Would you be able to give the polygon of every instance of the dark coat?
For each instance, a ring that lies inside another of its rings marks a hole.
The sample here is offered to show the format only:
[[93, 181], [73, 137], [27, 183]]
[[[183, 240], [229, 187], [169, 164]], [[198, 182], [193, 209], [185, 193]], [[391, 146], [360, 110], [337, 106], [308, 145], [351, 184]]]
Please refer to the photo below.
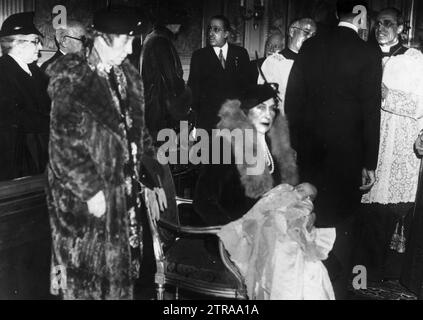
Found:
[[192, 91], [193, 97], [193, 108], [197, 113], [198, 127], [208, 130], [215, 128], [218, 121], [218, 112], [223, 103], [228, 99], [239, 99], [251, 83], [251, 71], [249, 56], [245, 49], [231, 44], [229, 44], [228, 52], [226, 62], [226, 69], [223, 68], [213, 48], [209, 46], [198, 50], [193, 53], [191, 61], [190, 73], [188, 83]]
[[[47, 191], [53, 242], [53, 264], [66, 266], [68, 287], [64, 298], [125, 299], [132, 299], [132, 281], [138, 274], [139, 261], [131, 261], [128, 236], [129, 228], [125, 192], [124, 165], [129, 154], [121, 117], [111, 93], [109, 80], [95, 69], [99, 62], [98, 58], [93, 51], [89, 57], [90, 65], [82, 55], [69, 54], [61, 58], [47, 70], [50, 77], [49, 93], [52, 99], [52, 113], [49, 150], [50, 158], [48, 169], [48, 187]], [[144, 104], [141, 77], [134, 67], [126, 60], [121, 66], [126, 78], [129, 112], [137, 139], [137, 164], [139, 167], [141, 155], [152, 145], [148, 135], [144, 131]], [[97, 218], [88, 212], [87, 201], [100, 191], [104, 192], [107, 204], [107, 211], [103, 217]]]
[[45, 72], [47, 68], [59, 58], [63, 56], [64, 54], [59, 50], [57, 50], [55, 54], [48, 60], [44, 62], [41, 66], [41, 70]]
[[298, 154], [298, 163], [301, 179], [315, 185], [319, 193], [315, 203], [318, 223], [332, 225], [354, 211], [359, 204], [362, 167], [373, 171], [377, 165], [379, 142], [382, 68], [380, 49], [366, 43], [351, 29], [344, 27], [338, 27], [331, 32], [322, 34], [308, 40], [304, 44], [293, 66], [288, 83], [285, 106], [290, 125], [293, 145]]
[[1, 154], [0, 161], [0, 180], [4, 180], [43, 173], [47, 162], [47, 152], [49, 125], [50, 100], [47, 93], [47, 78], [35, 64], [28, 65], [32, 76], [26, 73], [10, 55], [0, 56], [0, 150]]
[[251, 78], [252, 76], [251, 82], [253, 83], [258, 81], [259, 73], [259, 69], [257, 68], [261, 68], [263, 64], [266, 59], [265, 57], [250, 61], [250, 68]]
[[[294, 151], [291, 149], [288, 125], [285, 117], [278, 115], [275, 119], [273, 126], [267, 135], [267, 138], [275, 164], [275, 172], [271, 175], [268, 168], [260, 175], [248, 175], [246, 169], [248, 164], [244, 163], [237, 166], [232, 159], [231, 164], [214, 164], [204, 165], [201, 169], [194, 196], [194, 209], [209, 226], [224, 225], [241, 217], [250, 210], [263, 194], [282, 183], [288, 183], [294, 185], [298, 184], [298, 177]], [[256, 132], [254, 127], [240, 107], [240, 102], [235, 99], [224, 104], [219, 114], [221, 120], [218, 125], [218, 129], [249, 129]], [[232, 144], [232, 155], [237, 152]], [[255, 144], [254, 151], [257, 148]]]
[[185, 86], [182, 67], [180, 59], [171, 39], [172, 35], [170, 31], [163, 27], [158, 27], [151, 32], [147, 37], [143, 45], [142, 52], [142, 75], [145, 91], [145, 113], [146, 124], [153, 138], [156, 139], [158, 133], [161, 129], [179, 127], [179, 121], [187, 119], [191, 101], [191, 92], [189, 88]]

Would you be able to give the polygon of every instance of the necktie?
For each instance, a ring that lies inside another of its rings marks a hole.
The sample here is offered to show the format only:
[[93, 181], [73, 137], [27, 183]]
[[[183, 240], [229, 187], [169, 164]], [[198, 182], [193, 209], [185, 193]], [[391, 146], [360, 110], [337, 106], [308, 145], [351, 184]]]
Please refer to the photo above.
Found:
[[225, 68], [225, 60], [223, 55], [223, 51], [224, 50], [220, 49], [219, 58], [221, 64], [223, 68], [224, 70]]

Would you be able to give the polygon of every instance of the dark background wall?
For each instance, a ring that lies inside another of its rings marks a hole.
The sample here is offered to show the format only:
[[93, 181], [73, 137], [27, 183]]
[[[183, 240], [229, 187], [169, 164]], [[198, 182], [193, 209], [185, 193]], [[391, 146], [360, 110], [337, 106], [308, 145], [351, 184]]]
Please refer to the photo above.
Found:
[[[264, 0], [265, 10], [263, 18], [254, 26], [254, 20], [244, 20], [241, 15], [240, 8], [240, 0], [89, 0], [85, 1], [77, 0], [0, 0], [0, 24], [9, 15], [16, 12], [29, 11], [36, 11], [36, 24], [45, 35], [43, 60], [47, 58], [55, 51], [54, 40], [54, 30], [52, 26], [52, 9], [56, 4], [66, 5], [69, 17], [84, 21], [86, 24], [90, 24], [93, 11], [111, 4], [124, 4], [137, 7], [142, 7], [146, 4], [154, 5], [161, 4], [185, 12], [186, 16], [183, 30], [176, 42], [176, 46], [180, 55], [184, 67], [185, 79], [188, 75], [190, 59], [192, 52], [206, 44], [206, 36], [205, 31], [209, 18], [216, 14], [225, 14], [231, 21], [233, 32], [230, 41], [244, 47], [250, 52], [250, 57], [254, 58], [256, 50], [261, 57], [264, 52], [264, 45], [268, 34], [274, 30], [278, 30], [286, 35], [287, 25], [298, 17], [310, 17], [316, 20], [319, 26], [325, 27], [336, 23], [335, 13], [335, 6], [336, 0]], [[372, 14], [384, 7], [393, 6], [403, 10], [407, 19], [411, 24], [411, 31], [407, 36], [411, 39], [409, 45], [415, 46], [423, 40], [423, 3], [419, 0], [368, 0]], [[245, 0], [247, 7], [252, 8], [259, 0]]]

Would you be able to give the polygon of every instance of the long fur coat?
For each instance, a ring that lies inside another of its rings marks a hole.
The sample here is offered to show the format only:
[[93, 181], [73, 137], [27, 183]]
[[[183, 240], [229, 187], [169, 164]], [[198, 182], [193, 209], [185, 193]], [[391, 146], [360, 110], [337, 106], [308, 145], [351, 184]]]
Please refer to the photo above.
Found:
[[[275, 119], [273, 125], [266, 138], [270, 145], [270, 149], [275, 165], [275, 171], [271, 175], [267, 166], [261, 175], [251, 175], [247, 174], [248, 163], [235, 164], [233, 160], [231, 164], [213, 164], [205, 165], [201, 170], [194, 198], [194, 206], [196, 211], [208, 225], [223, 225], [242, 217], [257, 202], [259, 198], [274, 187], [282, 183], [294, 185], [298, 184], [298, 174], [294, 151], [291, 147], [287, 119], [279, 113]], [[242, 130], [249, 129], [257, 132], [252, 123], [241, 109], [241, 103], [237, 100], [229, 100], [222, 107], [219, 113], [221, 120], [217, 125], [218, 129]], [[244, 152], [240, 147], [231, 142], [233, 156], [237, 153]], [[253, 149], [257, 150], [255, 143]]]
[[[128, 236], [129, 224], [126, 208], [125, 192], [124, 164], [129, 155], [123, 125], [110, 89], [108, 78], [100, 75], [97, 69], [100, 60], [94, 50], [88, 58], [73, 53], [63, 57], [47, 69], [50, 77], [49, 92], [52, 101], [47, 194], [52, 232], [52, 265], [65, 267], [67, 279], [67, 289], [62, 292], [66, 299], [132, 299], [132, 281], [138, 274], [139, 261], [131, 260]], [[152, 152], [149, 136], [144, 130], [144, 111], [143, 90], [141, 78], [134, 67], [126, 60], [121, 66], [126, 77], [129, 111], [133, 126], [137, 129], [138, 166], [143, 152]], [[87, 201], [100, 191], [104, 191], [107, 207], [105, 215], [99, 219], [88, 212]]]
[[157, 135], [161, 129], [179, 127], [179, 122], [188, 118], [188, 113], [191, 102], [191, 90], [185, 84], [183, 77], [183, 70], [179, 56], [172, 42], [173, 35], [166, 27], [156, 27], [146, 38], [144, 42], [141, 54], [142, 66], [142, 75], [145, 91], [145, 114], [146, 124], [153, 138], [157, 140]]

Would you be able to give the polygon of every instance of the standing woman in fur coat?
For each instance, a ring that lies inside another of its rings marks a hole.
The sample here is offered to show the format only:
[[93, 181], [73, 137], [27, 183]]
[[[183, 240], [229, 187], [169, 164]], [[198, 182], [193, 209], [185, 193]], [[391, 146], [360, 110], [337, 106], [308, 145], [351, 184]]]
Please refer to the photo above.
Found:
[[227, 101], [222, 107], [219, 114], [221, 121], [217, 124], [218, 129], [241, 129], [244, 133], [247, 129], [251, 130], [257, 138], [252, 145], [255, 154], [264, 156], [266, 165], [263, 172], [258, 175], [249, 175], [247, 170], [248, 166], [246, 162], [235, 164], [235, 158], [247, 160], [245, 152], [248, 148], [238, 148], [234, 141], [227, 141], [231, 144], [232, 154], [232, 160], [230, 164], [213, 164], [202, 166], [194, 198], [194, 209], [208, 225], [223, 225], [240, 218], [251, 209], [256, 202], [266, 193], [279, 184], [286, 183], [293, 185], [298, 184], [298, 175], [294, 151], [291, 147], [287, 120], [280, 112], [278, 108], [277, 90], [273, 89], [274, 84], [266, 84], [264, 85], [256, 85], [248, 90], [242, 102], [238, 100]]
[[48, 70], [50, 78], [49, 92], [52, 102], [47, 194], [52, 232], [52, 272], [61, 266], [61, 283], [52, 275], [52, 294], [61, 294], [64, 299], [133, 299], [133, 281], [139, 274], [142, 244], [142, 237], [139, 219], [141, 208], [139, 193], [143, 191], [148, 192], [140, 183], [140, 157], [147, 152], [152, 153], [151, 139], [145, 131], [143, 89], [140, 75], [125, 57], [132, 52], [132, 41], [139, 32], [141, 23], [130, 12], [112, 9], [94, 14], [94, 27], [88, 38], [87, 54], [69, 54], [57, 60]]

